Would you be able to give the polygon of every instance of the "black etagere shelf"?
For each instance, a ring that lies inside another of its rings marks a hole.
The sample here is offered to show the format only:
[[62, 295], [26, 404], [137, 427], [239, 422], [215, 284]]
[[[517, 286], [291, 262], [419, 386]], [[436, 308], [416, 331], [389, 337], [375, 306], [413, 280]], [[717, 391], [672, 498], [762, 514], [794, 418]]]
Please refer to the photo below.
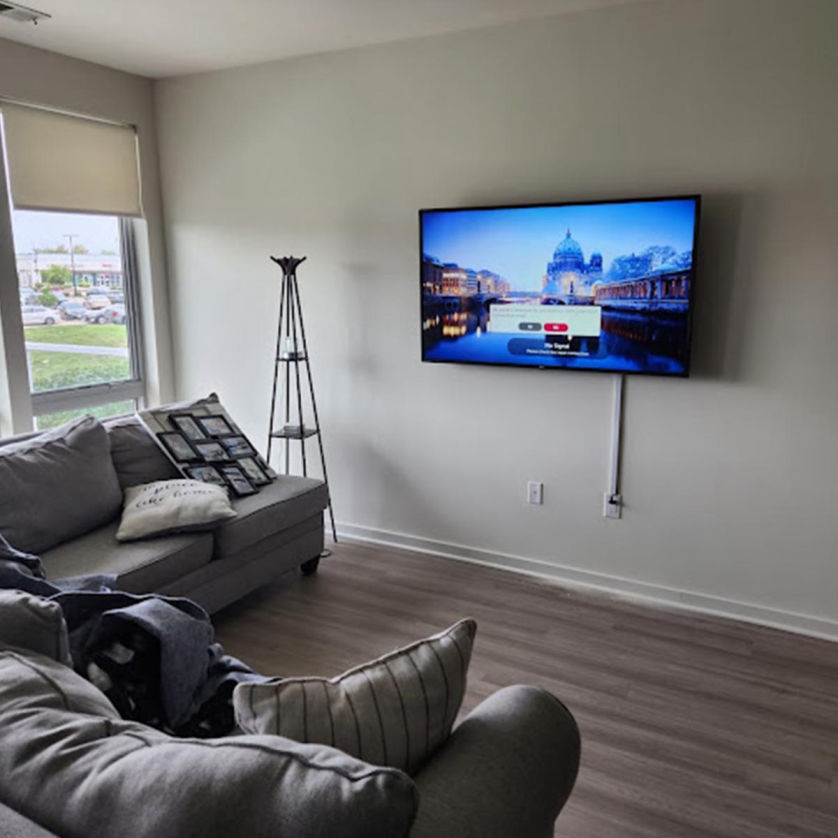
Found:
[[[303, 476], [308, 476], [308, 459], [305, 440], [316, 437], [323, 478], [328, 491], [329, 486], [322, 438], [297, 280], [296, 269], [307, 257], [272, 257], [272, 261], [281, 267], [283, 274], [281, 290], [273, 387], [267, 445], [267, 457], [270, 464], [274, 440], [279, 440], [283, 445], [284, 474], [290, 474], [292, 441], [300, 443], [300, 460]], [[303, 391], [307, 387], [312, 421], [305, 420]], [[333, 540], [337, 542], [335, 523], [330, 494], [328, 509]], [[282, 424], [277, 428], [278, 414], [282, 415]]]

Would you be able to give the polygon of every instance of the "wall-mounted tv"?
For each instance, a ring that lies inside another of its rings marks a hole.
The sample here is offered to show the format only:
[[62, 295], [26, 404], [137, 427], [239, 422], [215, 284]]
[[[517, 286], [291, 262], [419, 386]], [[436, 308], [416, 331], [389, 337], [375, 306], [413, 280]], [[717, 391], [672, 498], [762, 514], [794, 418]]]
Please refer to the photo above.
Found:
[[422, 356], [424, 361], [469, 363], [682, 376], [688, 375], [696, 243], [700, 202], [699, 195], [599, 202], [476, 208], [420, 209], [422, 328]]

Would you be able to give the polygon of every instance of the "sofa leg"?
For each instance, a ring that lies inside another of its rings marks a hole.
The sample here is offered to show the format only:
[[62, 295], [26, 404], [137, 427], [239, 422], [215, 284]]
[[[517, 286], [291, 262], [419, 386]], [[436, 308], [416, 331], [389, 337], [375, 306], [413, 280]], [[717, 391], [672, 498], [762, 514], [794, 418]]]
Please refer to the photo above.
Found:
[[320, 561], [320, 557], [318, 556], [301, 564], [300, 567], [303, 576], [310, 576], [316, 574]]

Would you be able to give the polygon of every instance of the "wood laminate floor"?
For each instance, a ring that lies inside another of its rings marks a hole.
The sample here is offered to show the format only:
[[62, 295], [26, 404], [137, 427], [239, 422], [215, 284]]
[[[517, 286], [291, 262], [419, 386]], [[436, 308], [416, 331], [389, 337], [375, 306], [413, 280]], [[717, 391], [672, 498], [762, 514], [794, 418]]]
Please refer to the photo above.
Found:
[[269, 674], [333, 676], [354, 665], [446, 627], [462, 616], [475, 616], [479, 625], [464, 710], [469, 709], [500, 686], [517, 683], [541, 684], [566, 702], [580, 723], [584, 754], [578, 783], [557, 824], [556, 834], [568, 838], [838, 838], [838, 644], [736, 622], [658, 609], [593, 594], [568, 591], [555, 584], [506, 571], [397, 550], [342, 544], [312, 578], [297, 577], [266, 587], [215, 616], [218, 637], [228, 651]]

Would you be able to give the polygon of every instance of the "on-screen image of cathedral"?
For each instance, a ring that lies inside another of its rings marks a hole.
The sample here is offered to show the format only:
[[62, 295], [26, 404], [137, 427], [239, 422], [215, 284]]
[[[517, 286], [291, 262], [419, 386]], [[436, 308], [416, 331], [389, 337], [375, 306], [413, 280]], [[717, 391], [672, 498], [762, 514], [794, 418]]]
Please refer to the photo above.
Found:
[[591, 302], [593, 298], [593, 285], [602, 281], [602, 254], [593, 251], [587, 264], [582, 248], [572, 236], [569, 228], [564, 238], [557, 244], [552, 259], [548, 264], [543, 280], [541, 299], [544, 304], [565, 304], [570, 301]]

